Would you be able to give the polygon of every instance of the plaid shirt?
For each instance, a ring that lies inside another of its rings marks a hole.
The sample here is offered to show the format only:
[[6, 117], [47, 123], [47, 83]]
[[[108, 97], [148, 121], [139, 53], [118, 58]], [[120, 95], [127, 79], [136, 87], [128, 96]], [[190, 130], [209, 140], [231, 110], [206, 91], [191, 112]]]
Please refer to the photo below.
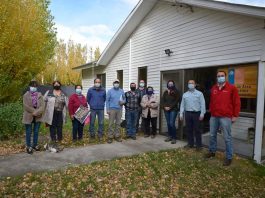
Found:
[[125, 93], [125, 100], [126, 98], [125, 106], [126, 110], [139, 110], [140, 108], [141, 96], [139, 92], [135, 91], [136, 92], [129, 91]]

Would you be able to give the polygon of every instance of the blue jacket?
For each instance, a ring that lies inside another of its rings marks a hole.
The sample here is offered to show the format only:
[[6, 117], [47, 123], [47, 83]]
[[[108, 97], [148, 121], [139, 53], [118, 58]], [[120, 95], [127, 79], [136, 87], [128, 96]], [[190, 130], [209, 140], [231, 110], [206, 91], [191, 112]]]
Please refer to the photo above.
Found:
[[105, 103], [106, 99], [106, 92], [104, 88], [102, 87], [101, 87], [98, 89], [94, 86], [90, 88], [87, 93], [87, 101], [90, 106], [91, 109], [96, 110], [104, 110]]
[[124, 101], [124, 91], [121, 89], [120, 88], [118, 89], [111, 88], [108, 92], [107, 94], [106, 105], [107, 110], [112, 109], [118, 110], [122, 109], [122, 106], [120, 106], [119, 101]]

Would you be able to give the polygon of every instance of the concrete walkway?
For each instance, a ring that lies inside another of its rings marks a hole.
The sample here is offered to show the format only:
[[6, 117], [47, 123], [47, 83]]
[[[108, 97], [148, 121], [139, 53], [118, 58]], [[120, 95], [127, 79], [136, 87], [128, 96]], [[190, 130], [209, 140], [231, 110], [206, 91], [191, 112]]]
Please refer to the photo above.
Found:
[[42, 152], [37, 152], [32, 155], [25, 153], [16, 154], [8, 156], [0, 156], [0, 177], [3, 177], [21, 175], [30, 172], [34, 172], [48, 170], [55, 170], [60, 168], [64, 168], [68, 166], [76, 165], [81, 164], [87, 164], [96, 161], [107, 160], [119, 157], [130, 156], [146, 152], [153, 151], [157, 151], [176, 148], [183, 147], [186, 143], [182, 141], [177, 141], [177, 144], [173, 144], [164, 142], [165, 137], [158, 135], [155, 139], [140, 137], [137, 138], [137, 140], [124, 140], [122, 143], [114, 142], [111, 144], [101, 144], [88, 146], [84, 147], [74, 148], [65, 148], [62, 152], [58, 153]]

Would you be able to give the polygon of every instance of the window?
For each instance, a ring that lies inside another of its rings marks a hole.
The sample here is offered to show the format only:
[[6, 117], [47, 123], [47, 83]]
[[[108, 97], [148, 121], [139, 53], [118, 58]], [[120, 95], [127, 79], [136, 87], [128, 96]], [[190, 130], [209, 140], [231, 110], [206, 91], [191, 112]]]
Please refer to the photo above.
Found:
[[120, 88], [124, 89], [123, 88], [123, 70], [117, 70], [117, 79], [119, 79], [120, 83]]
[[103, 74], [97, 74], [97, 78], [101, 79], [101, 83], [102, 87], [106, 88], [106, 74], [105, 73]]
[[144, 80], [146, 85], [147, 85], [147, 67], [139, 67], [138, 70], [138, 83], [140, 80]]

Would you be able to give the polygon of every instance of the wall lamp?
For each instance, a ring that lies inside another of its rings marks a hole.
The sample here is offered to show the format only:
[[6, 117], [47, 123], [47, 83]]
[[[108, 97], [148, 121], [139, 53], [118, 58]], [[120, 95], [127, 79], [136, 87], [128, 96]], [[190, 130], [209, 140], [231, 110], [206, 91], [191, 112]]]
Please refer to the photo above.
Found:
[[172, 55], [170, 54], [174, 52], [169, 49], [166, 49], [165, 51], [165, 55], [166, 53], [168, 56]]

